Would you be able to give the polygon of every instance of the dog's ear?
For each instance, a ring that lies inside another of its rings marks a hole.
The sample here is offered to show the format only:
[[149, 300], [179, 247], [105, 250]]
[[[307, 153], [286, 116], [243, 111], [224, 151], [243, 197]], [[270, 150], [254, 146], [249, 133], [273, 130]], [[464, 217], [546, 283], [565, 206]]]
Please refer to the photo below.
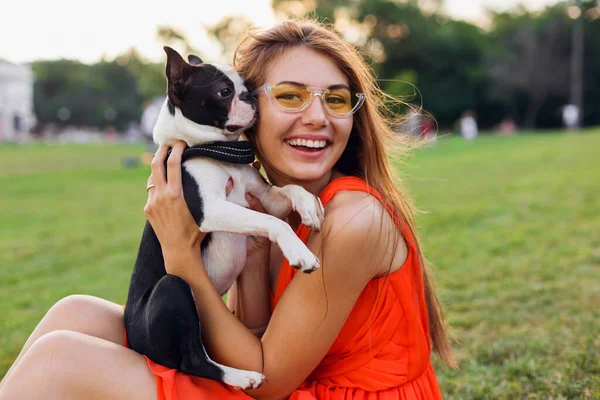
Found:
[[190, 54], [192, 55], [188, 55], [188, 60], [189, 64], [194, 65], [199, 65], [203, 63], [202, 59], [200, 57]]
[[168, 82], [168, 96], [175, 105], [180, 105], [181, 102], [178, 93], [187, 75], [188, 71], [191, 67], [180, 55], [177, 51], [165, 45], [164, 49], [167, 55], [166, 71], [166, 75]]

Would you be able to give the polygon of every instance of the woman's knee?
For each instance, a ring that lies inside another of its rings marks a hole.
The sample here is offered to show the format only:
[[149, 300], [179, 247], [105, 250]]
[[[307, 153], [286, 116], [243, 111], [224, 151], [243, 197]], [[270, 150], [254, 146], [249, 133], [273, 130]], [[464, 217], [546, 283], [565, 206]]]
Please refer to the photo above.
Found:
[[88, 311], [92, 308], [96, 308], [95, 302], [95, 298], [91, 296], [83, 295], [70, 295], [61, 299], [53, 305], [49, 311], [49, 313], [55, 314], [66, 315], [75, 315], [79, 313]]
[[11, 374], [9, 374], [3, 383], [0, 399], [35, 398], [27, 395], [37, 387], [42, 388], [48, 388], [55, 387], [63, 377], [69, 376], [73, 370], [73, 361], [76, 357], [78, 349], [75, 348], [72, 336], [81, 334], [69, 331], [53, 331], [43, 335], [35, 341]]
[[124, 335], [123, 308], [118, 305], [102, 299], [91, 296], [83, 295], [70, 295], [60, 300], [52, 306], [44, 319], [45, 328], [48, 332], [64, 330], [69, 330], [95, 336], [121, 344], [123, 343]]
[[[21, 362], [19, 368], [26, 369], [31, 376], [33, 383], [37, 380], [48, 382], [60, 377], [68, 376], [74, 371], [77, 358], [81, 351], [78, 347], [78, 342], [75, 336], [83, 334], [65, 330], [57, 330], [45, 334], [35, 341]], [[23, 375], [22, 370], [21, 372], [13, 375]]]
[[[38, 359], [45, 359], [53, 363], [59, 363], [63, 360], [71, 358], [72, 355], [76, 355], [77, 353], [76, 345], [77, 343], [75, 339], [77, 335], [81, 335], [81, 333], [67, 330], [55, 330], [41, 336], [32, 346], [27, 356]], [[51, 368], [58, 366], [56, 365], [52, 365]]]
[[52, 388], [57, 392], [68, 394], [60, 398], [90, 398], [92, 393], [99, 398], [124, 399], [155, 398], [155, 377], [148, 369], [145, 359], [140, 355], [128, 349], [76, 332], [64, 330], [57, 330], [44, 335], [35, 342], [23, 361], [23, 369], [28, 374], [27, 378], [35, 378], [44, 381], [46, 387]]

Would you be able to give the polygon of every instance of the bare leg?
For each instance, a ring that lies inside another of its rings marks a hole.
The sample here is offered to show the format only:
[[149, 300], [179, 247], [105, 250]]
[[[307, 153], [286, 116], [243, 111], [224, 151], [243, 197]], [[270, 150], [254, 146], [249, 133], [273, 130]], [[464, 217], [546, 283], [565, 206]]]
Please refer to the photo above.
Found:
[[49, 400], [68, 400], [75, 399], [98, 400], [102, 399], [121, 400], [152, 400], [156, 399], [156, 378], [150, 371], [143, 356], [123, 346], [110, 341], [72, 331], [54, 331], [38, 339], [27, 352], [0, 389], [0, 400], [40, 399]]
[[9, 370], [0, 384], [0, 390], [13, 371], [21, 361], [33, 344], [41, 337], [50, 332], [58, 330], [68, 330], [82, 333], [123, 345], [124, 341], [124, 335], [123, 306], [96, 297], [80, 295], [73, 295], [62, 299], [51, 308], [37, 326], [26, 342], [21, 352]]

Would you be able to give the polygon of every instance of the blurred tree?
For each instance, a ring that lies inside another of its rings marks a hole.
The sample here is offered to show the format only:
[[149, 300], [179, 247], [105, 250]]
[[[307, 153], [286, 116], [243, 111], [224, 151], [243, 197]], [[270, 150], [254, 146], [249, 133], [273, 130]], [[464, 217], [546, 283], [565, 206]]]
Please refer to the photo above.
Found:
[[584, 71], [583, 86], [584, 124], [591, 125], [600, 125], [600, 0], [588, 0], [583, 2], [582, 8], [584, 15], [584, 54], [583, 67]]
[[505, 100], [523, 93], [527, 98], [527, 106], [524, 118], [524, 125], [528, 128], [535, 127], [539, 109], [550, 95], [563, 96], [568, 93], [569, 74], [571, 61], [569, 44], [570, 40], [566, 23], [567, 16], [563, 14], [550, 13], [544, 18], [537, 17], [527, 11], [516, 17], [509, 14], [495, 14], [494, 19], [494, 27], [490, 35], [495, 39], [495, 51], [490, 52], [489, 71], [495, 82], [491, 93]]
[[[331, 22], [335, 22], [338, 17], [337, 13], [341, 12], [346, 13], [354, 9], [358, 5], [365, 3], [374, 2], [370, 0], [276, 0], [272, 0], [273, 9], [281, 16], [285, 18], [298, 18], [311, 15], [317, 17], [321, 20], [325, 19]], [[441, 11], [444, 0], [404, 0], [402, 1], [391, 1], [398, 3], [408, 3], [424, 10], [429, 13], [437, 13]]]
[[192, 46], [187, 38], [183, 33], [176, 29], [170, 26], [164, 25], [158, 27], [156, 34], [158, 40], [164, 45], [172, 47], [176, 47], [186, 54], [194, 54], [199, 56], [202, 58], [201, 52], [196, 49]]
[[96, 64], [89, 65], [70, 60], [59, 60], [57, 61], [39, 61], [32, 64], [36, 79], [34, 86], [34, 105], [37, 117], [40, 123], [53, 123], [86, 126], [104, 127], [112, 126], [122, 130], [130, 121], [139, 119], [141, 98], [138, 89], [136, 77], [126, 68], [115, 61], [103, 61]]
[[[144, 103], [156, 96], [164, 95], [166, 91], [165, 66], [164, 62], [152, 63], [140, 56], [136, 49], [132, 48], [110, 61], [103, 61], [90, 65], [70, 60], [46, 61], [33, 62], [32, 68], [37, 78], [34, 87], [34, 105], [39, 122], [99, 127], [114, 126], [122, 131], [130, 121], [139, 121]], [[164, 26], [158, 29], [157, 36], [164, 44], [181, 46], [188, 52], [198, 54], [190, 45], [184, 35], [174, 29]]]
[[[574, 26], [574, 19], [581, 11], [566, 1], [547, 8], [540, 13], [530, 13], [523, 9], [518, 9], [508, 13], [500, 13], [493, 16], [493, 25], [489, 35], [495, 46], [488, 50], [487, 59], [491, 76], [495, 79], [495, 83], [488, 92], [489, 97], [501, 100], [515, 121], [523, 121], [527, 127], [560, 127], [562, 123], [560, 109], [569, 101], [569, 88], [571, 84], [570, 65], [573, 51], [571, 38]], [[600, 77], [598, 73], [600, 69], [600, 1], [583, 1], [584, 49], [583, 56], [584, 76], [583, 80], [584, 112], [584, 125], [600, 124]]]
[[138, 89], [143, 102], [150, 100], [156, 96], [165, 95], [166, 91], [165, 62], [155, 63], [150, 62], [146, 59], [140, 56], [135, 48], [131, 48], [116, 58], [118, 64], [126, 67], [133, 75], [136, 79], [138, 84]]
[[236, 44], [246, 30], [252, 25], [252, 21], [244, 16], [235, 16], [227, 16], [222, 19], [216, 24], [207, 28], [207, 32], [212, 36], [217, 39], [220, 44], [221, 44], [223, 57], [230, 63], [231, 63]]

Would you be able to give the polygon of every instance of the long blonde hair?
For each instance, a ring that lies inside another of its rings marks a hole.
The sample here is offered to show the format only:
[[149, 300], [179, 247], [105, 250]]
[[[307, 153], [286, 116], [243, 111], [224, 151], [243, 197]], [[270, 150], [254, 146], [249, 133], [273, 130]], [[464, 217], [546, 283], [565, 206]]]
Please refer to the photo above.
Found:
[[[424, 283], [430, 334], [433, 345], [433, 349], [446, 364], [453, 367], [456, 365], [448, 339], [448, 334], [441, 306], [435, 294], [433, 282], [421, 250], [415, 227], [414, 208], [403, 192], [401, 182], [395, 177], [385, 148], [407, 147], [409, 141], [392, 131], [392, 118], [384, 115], [386, 95], [376, 86], [373, 72], [356, 49], [337, 34], [334, 29], [312, 20], [302, 19], [285, 21], [267, 30], [249, 29], [236, 48], [234, 55], [234, 67], [245, 80], [251, 91], [264, 83], [267, 65], [288, 49], [299, 46], [306, 47], [330, 57], [347, 76], [351, 89], [366, 94], [365, 103], [354, 116], [353, 126], [347, 147], [334, 168], [345, 174], [360, 177], [379, 192], [409, 229], [415, 242]], [[256, 147], [255, 132], [249, 131], [247, 135], [257, 151], [261, 160], [260, 149]]]

